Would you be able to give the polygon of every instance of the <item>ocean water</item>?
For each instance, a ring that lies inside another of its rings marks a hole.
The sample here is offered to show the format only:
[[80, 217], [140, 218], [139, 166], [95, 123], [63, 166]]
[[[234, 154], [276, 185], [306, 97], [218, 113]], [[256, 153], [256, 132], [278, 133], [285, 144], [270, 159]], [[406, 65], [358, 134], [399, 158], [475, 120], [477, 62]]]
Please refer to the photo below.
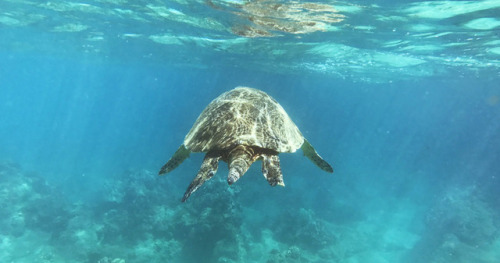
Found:
[[[183, 0], [163, 1], [93, 0], [71, 1], [0, 0], [0, 262], [80, 262], [85, 263], [188, 262], [347, 263], [424, 262], [493, 263], [500, 261], [500, 0], [459, 1], [317, 1]], [[319, 154], [335, 168], [332, 175], [321, 170], [304, 157], [301, 151], [279, 154], [285, 187], [269, 187], [257, 160], [241, 179], [229, 187], [227, 183], [228, 166], [221, 161], [218, 172], [184, 203], [179, 200], [201, 166], [204, 153], [194, 153], [176, 169], [163, 177], [157, 172], [179, 147], [201, 111], [217, 96], [237, 86], [247, 86], [263, 90], [279, 102]]]

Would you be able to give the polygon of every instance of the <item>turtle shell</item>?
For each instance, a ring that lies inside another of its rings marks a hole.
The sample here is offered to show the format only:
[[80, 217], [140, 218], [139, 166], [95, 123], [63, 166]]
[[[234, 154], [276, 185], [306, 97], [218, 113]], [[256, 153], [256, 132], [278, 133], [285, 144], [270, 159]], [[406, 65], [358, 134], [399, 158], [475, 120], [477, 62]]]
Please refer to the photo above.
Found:
[[304, 139], [301, 133], [280, 104], [266, 93], [256, 89], [245, 87], [239, 87], [224, 93], [212, 101], [202, 112], [189, 132], [186, 136], [184, 142], [185, 147], [193, 152], [207, 152], [213, 150], [228, 150], [238, 145], [254, 146], [279, 152], [294, 152], [303, 144]]

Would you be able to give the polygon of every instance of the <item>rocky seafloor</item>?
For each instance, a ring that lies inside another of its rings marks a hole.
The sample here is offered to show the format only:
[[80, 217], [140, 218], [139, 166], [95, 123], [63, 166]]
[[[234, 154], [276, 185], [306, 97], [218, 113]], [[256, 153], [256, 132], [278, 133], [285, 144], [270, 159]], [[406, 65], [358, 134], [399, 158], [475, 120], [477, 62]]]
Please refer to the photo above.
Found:
[[247, 205], [240, 195], [240, 185], [227, 186], [221, 175], [204, 184], [205, 194], [191, 197], [186, 203], [179, 203], [179, 197], [168, 191], [168, 180], [158, 180], [156, 173], [145, 170], [124, 172], [121, 176], [108, 179], [92, 202], [71, 201], [40, 175], [27, 172], [14, 162], [1, 162], [0, 167], [0, 262], [72, 262], [95, 263], [170, 262], [261, 262], [270, 263], [327, 262], [494, 262], [500, 258], [500, 215], [475, 187], [451, 187], [420, 210], [402, 204], [387, 211], [370, 211], [367, 207], [351, 214], [348, 220], [335, 220], [335, 216], [297, 202], [281, 206], [267, 215], [265, 209]]

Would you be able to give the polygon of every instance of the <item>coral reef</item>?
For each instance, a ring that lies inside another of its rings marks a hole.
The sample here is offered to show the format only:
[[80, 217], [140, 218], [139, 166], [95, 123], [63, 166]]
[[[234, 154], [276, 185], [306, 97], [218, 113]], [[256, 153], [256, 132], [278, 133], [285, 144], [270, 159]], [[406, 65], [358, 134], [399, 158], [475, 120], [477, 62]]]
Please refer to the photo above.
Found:
[[[451, 187], [443, 193], [426, 213], [418, 242], [402, 242], [409, 239], [418, 240], [418, 235], [409, 230], [407, 221], [414, 216], [409, 203], [399, 202], [400, 208], [360, 217], [358, 210], [321, 206], [334, 212], [327, 212], [305, 206], [308, 202], [290, 203], [285, 207], [267, 206], [268, 196], [243, 197], [245, 191], [252, 189], [252, 181], [248, 181], [244, 192], [238, 184], [228, 187], [223, 177], [215, 177], [193, 198], [183, 204], [177, 196], [183, 189], [172, 190], [172, 184], [167, 180], [159, 180], [157, 174], [146, 170], [128, 171], [120, 175], [106, 177], [104, 190], [90, 202], [70, 202], [42, 177], [24, 172], [19, 166], [11, 162], [2, 162], [0, 166], [0, 262], [36, 262], [49, 263], [64, 262], [87, 263], [182, 262], [214, 262], [221, 263], [254, 262], [281, 263], [326, 262], [489, 262], [500, 256], [496, 248], [500, 247], [498, 212], [491, 208], [491, 200], [483, 198], [481, 189], [474, 187]], [[345, 211], [346, 215], [341, 215], [336, 219], [331, 216]], [[247, 206], [254, 200], [255, 206]], [[399, 260], [406, 253], [406, 258]]]
[[50, 232], [53, 236], [57, 236], [65, 229], [71, 215], [68, 211], [67, 205], [63, 202], [60, 194], [54, 188], [49, 186], [46, 181], [39, 177], [34, 175], [27, 175], [22, 172], [19, 166], [11, 162], [5, 162], [0, 164], [0, 225], [4, 226], [2, 229], [2, 234], [7, 234], [15, 237], [22, 236], [27, 228]]
[[[207, 262], [311, 262], [311, 258], [329, 260], [337, 251], [323, 251], [320, 256], [313, 254], [335, 244], [337, 239], [329, 223], [321, 219], [310, 209], [295, 209], [291, 208], [275, 211], [277, 215], [270, 217], [260, 215], [272, 229], [262, 228], [262, 224], [246, 225], [244, 215], [249, 213], [240, 204], [240, 185], [227, 186], [227, 182], [221, 177], [213, 178], [197, 196], [182, 205], [176, 195], [170, 191], [164, 191], [170, 187], [154, 173], [146, 170], [128, 171], [122, 175], [106, 179], [104, 190], [93, 202], [69, 203], [59, 195], [57, 189], [51, 187], [41, 177], [25, 175], [15, 164], [1, 164], [0, 169], [0, 216], [0, 248], [4, 251], [0, 255], [1, 262], [9, 262], [18, 257], [19, 249], [12, 245], [14, 238], [26, 238], [36, 243], [25, 246], [42, 247], [26, 257], [27, 261], [48, 262], [114, 263], [155, 262], [199, 262], [201, 258]], [[253, 211], [258, 214], [266, 211]]]
[[127, 262], [123, 259], [117, 258], [112, 258], [114, 259], [111, 258], [105, 257], [97, 261], [97, 263], [125, 263]]
[[492, 262], [481, 258], [486, 255], [496, 241], [500, 240], [498, 236], [500, 226], [498, 222], [499, 215], [483, 198], [482, 191], [474, 185], [461, 187], [453, 186], [448, 188], [438, 199], [429, 210], [425, 218], [425, 230], [422, 234], [420, 240], [408, 253], [404, 262]]
[[278, 240], [287, 243], [291, 242], [297, 246], [314, 250], [330, 245], [335, 244], [337, 239], [335, 235], [330, 231], [331, 227], [327, 222], [317, 217], [313, 210], [301, 208], [297, 212], [297, 210], [290, 209], [281, 215], [281, 217], [276, 224], [277, 227], [276, 232]]
[[266, 263], [296, 263], [309, 262], [309, 260], [303, 256], [302, 252], [301, 251], [298, 247], [294, 246], [293, 246], [284, 251], [280, 251], [276, 249], [271, 250], [269, 259], [268, 259]]
[[426, 219], [426, 223], [430, 228], [443, 233], [455, 235], [458, 240], [469, 245], [481, 245], [486, 242], [491, 242], [498, 232], [499, 225], [495, 220], [495, 213], [483, 199], [480, 190], [473, 186], [463, 188], [453, 187], [446, 191], [440, 200], [430, 210]]
[[[103, 199], [108, 201], [101, 203], [96, 210], [101, 211], [103, 228], [100, 232], [105, 242], [123, 242], [127, 240], [138, 240], [133, 257], [145, 259], [146, 254], [152, 257], [156, 254], [163, 255], [155, 257], [170, 260], [175, 257], [179, 257], [186, 261], [198, 258], [213, 259], [220, 257], [223, 251], [218, 249], [218, 255], [214, 255], [214, 248], [222, 242], [234, 245], [241, 220], [240, 208], [233, 196], [237, 188], [227, 188], [226, 183], [221, 180], [215, 179], [207, 182], [203, 192], [208, 194], [192, 200], [184, 205], [181, 205], [177, 197], [166, 193], [167, 186], [157, 181], [157, 175], [145, 170], [135, 172], [130, 172], [123, 178], [113, 180], [107, 183], [108, 189]], [[230, 250], [225, 256], [231, 259], [236, 254]], [[165, 204], [166, 200], [173, 200], [172, 205], [168, 206]]]
[[[157, 174], [145, 170], [127, 172], [122, 177], [109, 179], [99, 201], [92, 204], [68, 203], [59, 194], [56, 188], [51, 187], [41, 177], [25, 175], [18, 166], [12, 163], [0, 163], [0, 246], [4, 251], [0, 256], [3, 262], [11, 262], [16, 252], [12, 245], [13, 239], [38, 233], [37, 235], [48, 237], [49, 244], [57, 250], [52, 252], [40, 251], [30, 256], [46, 262], [56, 261], [61, 257], [60, 261], [109, 263], [185, 261], [203, 258], [215, 262], [220, 258], [225, 258], [229, 261], [239, 261], [241, 253], [234, 251], [235, 244], [243, 245], [244, 241], [239, 233], [241, 218], [240, 208], [234, 197], [238, 187], [229, 188], [221, 186], [226, 182], [214, 180], [206, 184], [206, 195], [183, 205], [172, 195], [166, 192], [167, 187], [157, 180]], [[166, 200], [171, 200], [172, 206], [165, 205]], [[124, 253], [124, 246], [133, 248]]]

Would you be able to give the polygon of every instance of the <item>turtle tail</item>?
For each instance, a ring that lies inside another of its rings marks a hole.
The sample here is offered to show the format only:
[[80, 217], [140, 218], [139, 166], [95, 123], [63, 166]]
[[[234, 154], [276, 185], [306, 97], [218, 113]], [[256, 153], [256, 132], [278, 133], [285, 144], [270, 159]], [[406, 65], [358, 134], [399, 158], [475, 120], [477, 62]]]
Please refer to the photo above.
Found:
[[235, 182], [248, 170], [251, 165], [255, 160], [254, 155], [254, 149], [251, 147], [243, 145], [239, 145], [230, 151], [228, 155], [229, 174], [227, 179], [229, 186]]

